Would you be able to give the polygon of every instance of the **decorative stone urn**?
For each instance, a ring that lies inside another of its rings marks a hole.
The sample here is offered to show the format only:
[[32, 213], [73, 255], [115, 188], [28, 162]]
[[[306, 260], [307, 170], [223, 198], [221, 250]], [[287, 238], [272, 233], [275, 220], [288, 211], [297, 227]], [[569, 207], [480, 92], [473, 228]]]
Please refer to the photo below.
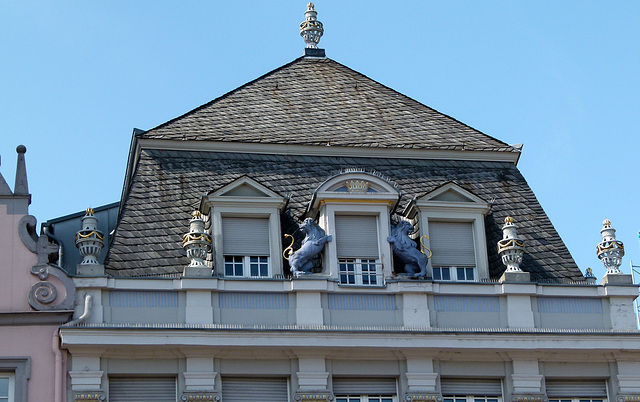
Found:
[[98, 258], [104, 246], [104, 234], [97, 229], [98, 221], [94, 214], [94, 210], [91, 208], [87, 208], [85, 216], [82, 219], [82, 229], [76, 233], [75, 240], [75, 244], [83, 258], [83, 259], [80, 265], [99, 265]]
[[503, 231], [503, 239], [499, 241], [497, 247], [498, 253], [506, 267], [507, 267], [506, 272], [523, 272], [520, 268], [525, 248], [525, 241], [519, 238], [518, 239], [517, 228], [512, 217], [506, 217], [504, 221], [505, 223], [502, 229]]
[[621, 264], [622, 258], [625, 254], [623, 243], [615, 238], [616, 229], [612, 228], [610, 220], [606, 219], [603, 222], [603, 228], [601, 229], [602, 241], [597, 246], [597, 255], [607, 270], [607, 275], [612, 274], [622, 274], [619, 268]]
[[205, 272], [209, 274], [211, 273], [205, 262], [207, 254], [211, 249], [212, 240], [209, 234], [205, 233], [204, 224], [201, 213], [198, 211], [194, 211], [191, 219], [189, 232], [183, 236], [183, 240], [182, 245], [190, 261], [190, 263], [187, 268], [193, 268], [185, 270], [185, 275], [190, 274], [194, 274], [201, 277]]
[[300, 34], [303, 39], [305, 43], [307, 48], [316, 49], [321, 37], [322, 37], [324, 31], [323, 26], [321, 22], [317, 20], [317, 13], [314, 9], [314, 4], [310, 2], [307, 6], [307, 10], [305, 13], [305, 20], [300, 25]]

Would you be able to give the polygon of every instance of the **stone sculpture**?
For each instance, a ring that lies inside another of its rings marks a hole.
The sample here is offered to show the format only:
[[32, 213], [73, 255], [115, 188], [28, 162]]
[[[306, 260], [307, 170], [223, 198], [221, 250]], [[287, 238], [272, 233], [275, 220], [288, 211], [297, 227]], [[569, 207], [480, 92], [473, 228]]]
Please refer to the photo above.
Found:
[[[296, 251], [290, 254], [289, 259], [292, 275], [296, 276], [311, 273], [313, 269], [313, 263], [312, 259], [321, 252], [325, 244], [332, 240], [332, 236], [327, 234], [313, 219], [307, 218], [298, 229], [306, 234], [302, 242], [301, 247]], [[286, 249], [285, 251], [285, 259], [286, 257]]]
[[418, 249], [416, 243], [408, 236], [414, 229], [412, 225], [406, 221], [402, 221], [392, 227], [391, 234], [386, 240], [391, 244], [394, 255], [404, 263], [403, 272], [399, 274], [415, 278], [425, 278], [427, 274], [427, 267], [428, 257]]

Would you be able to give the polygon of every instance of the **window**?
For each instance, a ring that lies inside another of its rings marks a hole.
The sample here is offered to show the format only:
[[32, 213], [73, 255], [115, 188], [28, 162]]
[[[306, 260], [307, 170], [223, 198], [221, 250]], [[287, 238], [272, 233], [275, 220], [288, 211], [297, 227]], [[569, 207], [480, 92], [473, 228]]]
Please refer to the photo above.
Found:
[[441, 389], [443, 397], [443, 402], [502, 402], [502, 387], [501, 380], [497, 379], [452, 378], [443, 378], [441, 381]]
[[603, 380], [546, 380], [546, 392], [550, 402], [607, 402], [607, 397], [606, 382]]
[[475, 272], [475, 268], [453, 267], [433, 267], [433, 280], [452, 281], [475, 281], [476, 276]]
[[127, 402], [131, 401], [142, 402], [175, 402], [177, 398], [176, 381], [176, 377], [109, 377], [109, 396], [108, 400], [111, 402]]
[[336, 397], [335, 402], [397, 402], [396, 395], [397, 395], [396, 382], [396, 378], [333, 378], [333, 391]]
[[553, 399], [549, 399], [549, 402], [607, 402], [606, 398], [581, 398], [575, 397], [577, 398], [571, 398]]
[[336, 402], [395, 402], [395, 398], [388, 396], [380, 396], [363, 395], [359, 396], [354, 396], [336, 397]]
[[237, 217], [222, 217], [223, 255], [224, 253], [224, 275], [232, 277], [266, 277], [270, 276], [269, 253], [270, 248], [269, 237], [269, 218]]
[[473, 278], [473, 269], [476, 265], [475, 252], [472, 224], [471, 222], [455, 222], [433, 221], [428, 222], [429, 227], [430, 247], [432, 254], [431, 263], [434, 270], [434, 280], [436, 275], [435, 268], [449, 268], [451, 280], [474, 280], [472, 279], [465, 279], [468, 277], [466, 268], [472, 268], [468, 271]]
[[502, 398], [491, 396], [475, 396], [472, 395], [468, 396], [447, 396], [443, 397], [443, 402], [499, 402]]
[[434, 280], [465, 281], [475, 281], [489, 278], [488, 260], [486, 247], [484, 219], [490, 208], [489, 204], [485, 201], [454, 183], [447, 183], [422, 197], [411, 202], [405, 210], [405, 217], [411, 221], [416, 221], [420, 230], [421, 242], [432, 251], [432, 255], [429, 261], [429, 270]]
[[249, 177], [244, 176], [208, 194], [202, 199], [200, 209], [202, 213], [208, 214], [211, 222], [212, 248], [214, 271], [216, 275], [230, 277], [258, 278], [271, 277], [283, 274], [280, 220], [280, 215], [286, 203], [285, 198]]
[[14, 402], [14, 375], [5, 373], [0, 373], [0, 402]]
[[280, 402], [289, 402], [289, 397], [287, 378], [261, 378], [239, 377], [222, 377], [222, 397], [224, 402], [238, 402], [257, 401]]
[[269, 277], [269, 256], [225, 256], [225, 276], [248, 277]]
[[335, 215], [336, 246], [338, 259], [339, 277], [339, 283], [345, 285], [378, 286], [384, 285], [379, 257], [377, 217], [370, 215]]
[[30, 357], [10, 357], [8, 358], [0, 357], [0, 402], [27, 401], [27, 381], [30, 377]]

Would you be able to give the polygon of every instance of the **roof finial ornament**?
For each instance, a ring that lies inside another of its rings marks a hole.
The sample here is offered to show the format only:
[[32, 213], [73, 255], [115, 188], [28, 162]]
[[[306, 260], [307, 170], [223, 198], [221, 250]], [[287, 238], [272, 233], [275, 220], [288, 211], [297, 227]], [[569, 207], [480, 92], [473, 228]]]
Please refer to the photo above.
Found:
[[504, 219], [503, 234], [503, 239], [498, 242], [498, 253], [506, 267], [507, 267], [506, 272], [523, 272], [520, 268], [525, 248], [525, 241], [518, 237], [517, 228], [512, 217], [509, 216]]
[[622, 258], [625, 254], [623, 242], [616, 240], [615, 234], [616, 230], [611, 225], [611, 221], [606, 218], [603, 222], [603, 228], [601, 229], [602, 241], [597, 246], [597, 255], [607, 270], [607, 274], [621, 274], [620, 267]]
[[305, 13], [305, 20], [300, 25], [300, 34], [304, 40], [306, 48], [317, 49], [317, 45], [324, 32], [323, 25], [320, 21], [317, 20], [317, 13], [314, 9], [314, 4], [310, 1], [307, 6], [307, 10]]
[[93, 208], [89, 207], [86, 211], [85, 215], [82, 219], [82, 229], [76, 233], [75, 239], [76, 247], [78, 248], [83, 259], [80, 265], [99, 265], [98, 258], [104, 246], [104, 235], [98, 228], [98, 221], [94, 214]]

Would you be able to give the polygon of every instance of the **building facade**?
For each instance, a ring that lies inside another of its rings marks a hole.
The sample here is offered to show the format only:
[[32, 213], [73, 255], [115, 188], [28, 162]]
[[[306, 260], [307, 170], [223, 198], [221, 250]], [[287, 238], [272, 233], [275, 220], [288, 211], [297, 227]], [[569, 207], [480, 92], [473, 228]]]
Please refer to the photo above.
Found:
[[0, 402], [53, 401], [62, 402], [66, 384], [65, 351], [60, 350], [58, 326], [71, 320], [76, 296], [73, 281], [57, 264], [51, 262], [57, 260], [58, 246], [46, 235], [36, 235], [36, 219], [27, 212], [32, 199], [28, 189], [25, 158], [26, 147], [19, 145], [17, 149], [18, 156], [15, 183], [13, 192], [0, 173], [0, 278], [0, 389]]
[[74, 322], [60, 327], [61, 347], [69, 353], [67, 400], [150, 401], [281, 401], [400, 402], [640, 401], [640, 338], [632, 305], [639, 289], [616, 269], [623, 251], [609, 222], [604, 227], [599, 256], [612, 268], [600, 284], [582, 274], [516, 166], [521, 149], [488, 136], [329, 59], [317, 45], [322, 29], [311, 4], [300, 30], [308, 45], [303, 56], [198, 108], [148, 131], [134, 130], [124, 186], [114, 230], [94, 212], [48, 222], [48, 232], [77, 221], [76, 243], [84, 256], [66, 259], [77, 289]]

